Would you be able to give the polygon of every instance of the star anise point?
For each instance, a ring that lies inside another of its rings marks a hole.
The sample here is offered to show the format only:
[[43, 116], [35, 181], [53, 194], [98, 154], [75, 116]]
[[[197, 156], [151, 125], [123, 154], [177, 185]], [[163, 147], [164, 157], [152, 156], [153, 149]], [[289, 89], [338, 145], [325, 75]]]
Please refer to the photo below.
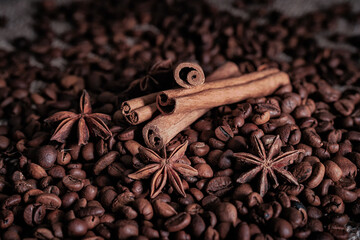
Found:
[[[279, 155], [280, 150], [282, 142], [278, 134], [274, 140], [267, 154], [265, 148], [261, 140], [256, 136], [254, 137], [255, 149], [258, 156], [248, 153], [243, 152], [239, 153], [234, 153], [234, 155], [239, 161], [249, 165], [256, 166], [248, 171], [243, 173], [238, 177], [237, 182], [240, 183], [244, 183], [249, 182], [257, 176], [261, 171], [259, 190], [260, 195], [264, 196], [269, 188], [269, 184], [268, 177], [272, 179], [274, 183], [273, 186], [276, 187], [279, 185], [277, 177], [277, 174], [291, 183], [298, 185], [297, 179], [288, 171], [283, 168], [293, 163], [298, 157], [299, 153], [303, 153], [303, 150], [295, 150], [283, 153]], [[273, 157], [277, 155], [277, 157]]]
[[83, 145], [87, 144], [90, 137], [90, 135], [98, 136], [106, 140], [112, 136], [112, 133], [106, 124], [106, 122], [110, 121], [111, 117], [105, 114], [99, 113], [92, 113], [92, 109], [89, 95], [85, 89], [83, 92], [80, 98], [80, 113], [78, 114], [68, 111], [64, 111], [58, 112], [54, 114], [48, 118], [44, 120], [47, 124], [48, 123], [60, 122], [58, 126], [54, 132], [50, 140], [53, 141], [57, 141], [61, 143], [65, 143], [72, 129], [76, 122], [78, 123], [77, 135], [78, 137], [78, 145]]
[[146, 179], [153, 175], [151, 182], [150, 198], [154, 198], [160, 194], [162, 190], [165, 186], [168, 179], [169, 179], [170, 183], [177, 192], [186, 198], [186, 195], [182, 181], [179, 175], [186, 176], [197, 176], [198, 174], [197, 170], [193, 168], [189, 165], [177, 162], [177, 160], [184, 156], [188, 143], [186, 140], [184, 143], [179, 146], [171, 153], [169, 157], [161, 157], [154, 151], [150, 149], [144, 147], [140, 147], [139, 150], [140, 155], [142, 158], [150, 163], [145, 166], [134, 173], [129, 174], [128, 177], [135, 180]]

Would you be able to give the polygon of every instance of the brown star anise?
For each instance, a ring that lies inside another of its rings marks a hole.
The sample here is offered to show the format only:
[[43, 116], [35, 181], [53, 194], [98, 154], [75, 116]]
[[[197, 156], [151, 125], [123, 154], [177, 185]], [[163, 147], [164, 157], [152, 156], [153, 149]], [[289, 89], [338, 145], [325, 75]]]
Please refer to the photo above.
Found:
[[258, 156], [248, 153], [243, 152], [241, 153], [235, 153], [234, 156], [238, 158], [242, 163], [254, 165], [256, 166], [249, 171], [242, 173], [236, 181], [240, 183], [245, 183], [251, 181], [257, 174], [261, 172], [260, 180], [259, 193], [263, 197], [269, 188], [268, 174], [274, 183], [274, 189], [279, 185], [276, 173], [290, 182], [298, 185], [297, 179], [288, 171], [283, 168], [293, 163], [298, 157], [299, 152], [300, 153], [304, 151], [300, 150], [295, 150], [284, 153], [274, 158], [274, 156], [279, 154], [282, 143], [278, 134], [274, 140], [269, 150], [268, 155], [266, 155], [265, 149], [263, 144], [261, 140], [255, 136], [254, 139], [256, 150]]
[[143, 158], [153, 163], [147, 165], [136, 172], [128, 175], [129, 178], [136, 180], [144, 179], [148, 178], [153, 174], [154, 174], [151, 181], [151, 188], [150, 197], [154, 198], [161, 193], [161, 191], [164, 187], [168, 178], [171, 184], [175, 189], [179, 193], [186, 198], [184, 187], [181, 179], [178, 173], [184, 176], [194, 176], [198, 175], [198, 171], [190, 166], [186, 164], [180, 163], [179, 160], [184, 156], [188, 143], [186, 140], [184, 143], [179, 146], [172, 152], [168, 158], [165, 156], [164, 158], [160, 157], [157, 153], [150, 149], [143, 147], [139, 147], [139, 155]]
[[61, 111], [54, 114], [45, 120], [45, 122], [50, 123], [61, 121], [50, 139], [63, 143], [65, 143], [66, 138], [69, 136], [72, 129], [75, 123], [77, 123], [77, 127], [78, 145], [85, 145], [88, 141], [91, 133], [94, 136], [98, 136], [104, 139], [107, 139], [112, 136], [111, 132], [106, 124], [106, 123], [111, 121], [111, 117], [108, 115], [100, 113], [92, 113], [92, 109], [90, 101], [90, 97], [86, 90], [84, 89], [80, 99], [80, 113], [78, 114], [68, 111]]
[[162, 60], [157, 62], [151, 66], [146, 75], [133, 81], [129, 84], [129, 86], [123, 93], [123, 94], [128, 92], [133, 89], [134, 89], [138, 84], [141, 91], [145, 91], [149, 89], [150, 82], [152, 82], [156, 85], [160, 84], [158, 80], [155, 79], [154, 75], [170, 71], [170, 70], [172, 66], [172, 60], [168, 59], [164, 60]]

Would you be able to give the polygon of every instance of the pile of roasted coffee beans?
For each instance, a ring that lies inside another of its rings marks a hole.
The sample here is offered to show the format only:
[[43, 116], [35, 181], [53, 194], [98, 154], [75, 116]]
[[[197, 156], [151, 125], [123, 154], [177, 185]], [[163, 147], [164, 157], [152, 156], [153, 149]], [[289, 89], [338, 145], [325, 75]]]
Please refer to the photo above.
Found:
[[[327, 40], [333, 42], [334, 48], [325, 48], [318, 43], [317, 34], [335, 30], [339, 20], [354, 24], [360, 22], [360, 15], [352, 11], [349, 5], [338, 5], [322, 11], [295, 18], [269, 10], [265, 1], [235, 1], [234, 7], [242, 7], [252, 18], [242, 19], [221, 11], [203, 1], [152, 0], [148, 1], [122, 0], [100, 1], [96, 0], [76, 1], [69, 5], [59, 6], [52, 0], [46, 0], [34, 5], [33, 28], [37, 37], [31, 40], [21, 37], [11, 40], [14, 50], [0, 50], [0, 239], [178, 239], [348, 239], [351, 223], [360, 221], [360, 188], [357, 172], [360, 165], [359, 53], [358, 36], [349, 36], [338, 33], [327, 35]], [[132, 80], [145, 76], [150, 66], [160, 59], [170, 59], [174, 62], [185, 60], [197, 60], [208, 74], [226, 61], [235, 61], [243, 74], [275, 66], [291, 75], [292, 88], [284, 88], [268, 98], [249, 99], [240, 103], [213, 109], [171, 141], [167, 148], [169, 153], [186, 140], [190, 143], [186, 155], [181, 161], [197, 169], [198, 176], [181, 178], [187, 197], [180, 196], [170, 184], [166, 184], [162, 193], [152, 200], [149, 196], [150, 180], [131, 180], [128, 175], [147, 164], [137, 155], [133, 156], [124, 142], [134, 139], [142, 145], [141, 126], [129, 127], [123, 122], [118, 109], [123, 99], [141, 95], [162, 88], [153, 81], [146, 82], [143, 87], [135, 86], [131, 95], [123, 92]], [[78, 101], [84, 88], [90, 93], [93, 112], [105, 113], [113, 117], [109, 127], [113, 136], [107, 140], [92, 137], [87, 145], [78, 146], [75, 131], [63, 145], [49, 140], [55, 128], [44, 123], [44, 119], [59, 111], [79, 111]], [[254, 139], [261, 139], [267, 152], [277, 136], [281, 136], [281, 153], [302, 149], [298, 158], [284, 168], [298, 180], [298, 187], [279, 176], [277, 188], [269, 177], [269, 188], [264, 196], [259, 195], [260, 174], [247, 183], [237, 183], [239, 175], [250, 170], [250, 166], [241, 164], [232, 153], [245, 152], [253, 153]], [[1, 18], [0, 27], [6, 24], [6, 18]], [[335, 48], [348, 43], [350, 48]], [[64, 26], [63, 31], [56, 29], [59, 25]]]

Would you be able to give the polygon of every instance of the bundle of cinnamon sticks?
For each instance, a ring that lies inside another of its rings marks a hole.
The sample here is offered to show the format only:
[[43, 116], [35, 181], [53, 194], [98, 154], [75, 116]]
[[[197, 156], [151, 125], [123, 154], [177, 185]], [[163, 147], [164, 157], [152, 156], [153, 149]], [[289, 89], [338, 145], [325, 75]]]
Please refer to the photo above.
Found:
[[[121, 110], [124, 117], [130, 124], [135, 125], [153, 119], [145, 125], [142, 132], [146, 145], [153, 149], [160, 149], [164, 146], [181, 131], [194, 122], [212, 108], [227, 104], [232, 104], [250, 98], [266, 96], [271, 94], [281, 87], [290, 84], [289, 75], [274, 68], [272, 68], [243, 75], [242, 76], [236, 64], [232, 62], [227, 62], [216, 70], [209, 76], [205, 78], [204, 72], [198, 64], [187, 62], [177, 65], [173, 71], [175, 80], [181, 88], [170, 89], [165, 91], [154, 93], [141, 97], [129, 100], [122, 103]], [[158, 113], [158, 117], [152, 118]]]

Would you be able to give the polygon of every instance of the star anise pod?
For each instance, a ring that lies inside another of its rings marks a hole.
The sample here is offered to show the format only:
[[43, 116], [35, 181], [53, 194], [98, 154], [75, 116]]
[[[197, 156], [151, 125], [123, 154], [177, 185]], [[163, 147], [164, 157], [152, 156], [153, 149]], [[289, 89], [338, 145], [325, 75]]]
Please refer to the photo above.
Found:
[[277, 175], [279, 175], [293, 184], [298, 185], [297, 179], [288, 171], [284, 167], [289, 165], [293, 163], [298, 157], [299, 153], [303, 152], [303, 150], [295, 150], [286, 152], [276, 157], [273, 157], [279, 154], [281, 145], [282, 143], [278, 134], [274, 140], [269, 150], [268, 154], [266, 154], [264, 146], [261, 140], [255, 136], [254, 139], [256, 151], [258, 156], [248, 153], [244, 152], [240, 153], [235, 153], [234, 156], [237, 157], [240, 162], [247, 164], [254, 165], [254, 168], [247, 172], [242, 173], [237, 180], [237, 182], [242, 183], [250, 182], [257, 174], [261, 172], [259, 190], [260, 195], [264, 196], [269, 188], [268, 174], [273, 181], [273, 187], [275, 188], [279, 185]]
[[141, 157], [146, 159], [151, 163], [142, 168], [136, 172], [128, 175], [128, 177], [135, 180], [146, 179], [153, 175], [151, 182], [151, 186], [150, 197], [153, 198], [160, 194], [166, 183], [168, 179], [177, 192], [186, 198], [184, 187], [181, 179], [178, 173], [179, 173], [183, 176], [194, 176], [198, 175], [198, 171], [190, 166], [186, 164], [180, 163], [179, 160], [184, 156], [188, 143], [186, 140], [184, 143], [179, 146], [172, 152], [167, 159], [165, 150], [165, 158], [160, 157], [157, 153], [150, 149], [143, 147], [139, 147], [139, 153]]
[[128, 92], [135, 88], [138, 84], [140, 89], [143, 92], [147, 90], [148, 90], [151, 81], [153, 84], [158, 85], [160, 84], [158, 80], [156, 79], [155, 79], [154, 75], [170, 71], [170, 70], [172, 66], [172, 62], [169, 58], [165, 60], [159, 61], [152, 65], [148, 71], [146, 75], [131, 82], [129, 86], [123, 93], [123, 94]]
[[107, 139], [112, 136], [111, 132], [106, 124], [106, 123], [111, 121], [111, 117], [108, 115], [100, 113], [92, 113], [92, 109], [90, 101], [90, 97], [86, 90], [83, 90], [80, 100], [80, 113], [78, 114], [68, 111], [61, 111], [54, 114], [44, 121], [48, 123], [52, 123], [61, 121], [60, 123], [52, 135], [51, 139], [63, 143], [65, 143], [72, 130], [73, 126], [77, 123], [77, 127], [78, 145], [84, 145], [88, 142], [90, 135], [98, 136], [106, 140]]

